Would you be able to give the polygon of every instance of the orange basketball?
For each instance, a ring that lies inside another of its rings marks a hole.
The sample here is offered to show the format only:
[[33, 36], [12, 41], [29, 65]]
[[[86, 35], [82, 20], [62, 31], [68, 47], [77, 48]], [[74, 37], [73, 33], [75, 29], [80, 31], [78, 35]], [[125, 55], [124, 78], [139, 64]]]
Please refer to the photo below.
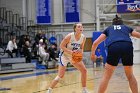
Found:
[[72, 53], [72, 59], [73, 63], [76, 63], [82, 61], [83, 55], [81, 51], [76, 51]]

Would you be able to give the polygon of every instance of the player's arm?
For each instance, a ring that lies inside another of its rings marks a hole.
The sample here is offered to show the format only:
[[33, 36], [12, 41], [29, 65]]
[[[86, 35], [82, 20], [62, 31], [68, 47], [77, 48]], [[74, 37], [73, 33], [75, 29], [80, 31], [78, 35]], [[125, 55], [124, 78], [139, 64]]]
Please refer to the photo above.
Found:
[[131, 35], [134, 37], [139, 38], [140, 38], [140, 33], [136, 31], [136, 29], [133, 30], [135, 31], [132, 31]]
[[94, 60], [95, 58], [95, 51], [97, 47], [100, 43], [106, 39], [106, 35], [104, 34], [102, 34], [93, 42], [91, 50], [91, 59]]
[[66, 47], [70, 40], [71, 36], [69, 33], [61, 42], [60, 45], [60, 47], [63, 51], [69, 53], [67, 54], [72, 54], [72, 50], [70, 50]]

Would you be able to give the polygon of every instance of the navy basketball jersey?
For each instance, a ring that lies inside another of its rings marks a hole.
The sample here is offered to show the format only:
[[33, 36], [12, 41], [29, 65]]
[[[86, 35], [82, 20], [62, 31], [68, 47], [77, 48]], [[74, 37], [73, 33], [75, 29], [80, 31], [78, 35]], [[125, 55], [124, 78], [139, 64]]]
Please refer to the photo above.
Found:
[[132, 42], [130, 36], [131, 32], [132, 34], [133, 29], [132, 28], [125, 25], [113, 25], [111, 26], [110, 26], [106, 29], [103, 31], [103, 35], [104, 33], [107, 37], [107, 46], [108, 46], [113, 43], [119, 41], [125, 41]]

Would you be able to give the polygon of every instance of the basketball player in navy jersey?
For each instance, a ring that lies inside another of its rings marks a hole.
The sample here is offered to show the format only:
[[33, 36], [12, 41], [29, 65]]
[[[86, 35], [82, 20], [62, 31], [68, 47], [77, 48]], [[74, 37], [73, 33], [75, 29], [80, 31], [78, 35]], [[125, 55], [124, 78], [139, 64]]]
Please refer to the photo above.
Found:
[[91, 50], [91, 59], [94, 60], [96, 59], [95, 51], [98, 45], [107, 38], [108, 40], [108, 45], [107, 43], [108, 49], [107, 63], [105, 65], [105, 70], [99, 86], [98, 93], [105, 93], [106, 88], [107, 90], [108, 83], [117, 65], [118, 65], [119, 59], [122, 59], [122, 64], [123, 64], [126, 76], [129, 82], [129, 85], [131, 89], [132, 93], [138, 93], [138, 85], [135, 77], [133, 73], [133, 47], [132, 42], [130, 38], [130, 35], [134, 37], [140, 38], [140, 33], [135, 30], [134, 30], [130, 27], [127, 26], [123, 24], [123, 20], [119, 17], [116, 14], [116, 18], [113, 19], [113, 25], [110, 26], [106, 29], [103, 32], [93, 43]]
[[77, 50], [82, 52], [83, 54], [83, 50], [86, 38], [84, 35], [83, 33], [82, 35], [83, 29], [83, 27], [81, 23], [76, 23], [78, 24], [75, 24], [73, 28], [74, 30], [74, 32], [68, 34], [62, 41], [60, 45], [61, 50], [59, 56], [59, 61], [58, 74], [54, 80], [52, 82], [48, 90], [47, 89], [47, 93], [52, 93], [52, 90], [55, 86], [63, 77], [65, 73], [66, 67], [69, 62], [76, 68], [81, 72], [81, 78], [82, 86], [83, 88], [82, 93], [89, 93], [86, 88], [86, 83], [87, 71], [85, 66], [83, 62], [82, 61], [77, 63], [74, 63], [72, 60], [72, 53]]

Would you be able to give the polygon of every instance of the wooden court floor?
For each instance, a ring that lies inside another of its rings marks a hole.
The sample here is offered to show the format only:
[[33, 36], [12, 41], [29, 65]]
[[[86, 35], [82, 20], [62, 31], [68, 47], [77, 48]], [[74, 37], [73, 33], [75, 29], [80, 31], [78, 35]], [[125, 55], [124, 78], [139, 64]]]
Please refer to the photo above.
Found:
[[[0, 93], [45, 93], [51, 81], [55, 78], [57, 70], [55, 69], [51, 69], [49, 70], [39, 70], [31, 72], [24, 72], [9, 74], [1, 74], [0, 77]], [[81, 93], [82, 88], [81, 87], [80, 75], [79, 71], [78, 71], [72, 67], [70, 68], [68, 68], [67, 73], [66, 71], [65, 77], [61, 80], [53, 91], [53, 93]], [[113, 75], [110, 82], [106, 93], [131, 93], [130, 89], [128, 85], [128, 82], [125, 76], [124, 71], [122, 65], [118, 66]], [[89, 67], [88, 70], [87, 87], [90, 92], [91, 93], [97, 93], [98, 86], [103, 73], [104, 69], [103, 67]], [[138, 82], [139, 92], [140, 93], [140, 65], [134, 65], [134, 73]]]

